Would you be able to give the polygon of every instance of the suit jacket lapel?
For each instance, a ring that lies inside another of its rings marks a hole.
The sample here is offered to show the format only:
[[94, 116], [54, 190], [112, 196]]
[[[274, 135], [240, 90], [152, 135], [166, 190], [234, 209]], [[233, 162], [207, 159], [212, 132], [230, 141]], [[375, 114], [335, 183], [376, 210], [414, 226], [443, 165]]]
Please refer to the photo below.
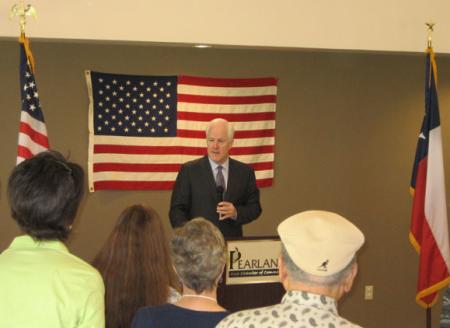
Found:
[[201, 162], [201, 164], [203, 168], [202, 172], [203, 174], [202, 179], [207, 187], [210, 191], [210, 193], [217, 203], [218, 199], [217, 198], [217, 192], [216, 185], [214, 177], [209, 160], [207, 156], [205, 156]]
[[230, 158], [229, 159], [229, 168], [228, 175], [227, 188], [224, 196], [225, 200], [229, 201], [233, 201], [232, 197], [235, 193], [236, 188], [239, 182], [239, 172], [237, 172], [236, 166], [234, 160]]

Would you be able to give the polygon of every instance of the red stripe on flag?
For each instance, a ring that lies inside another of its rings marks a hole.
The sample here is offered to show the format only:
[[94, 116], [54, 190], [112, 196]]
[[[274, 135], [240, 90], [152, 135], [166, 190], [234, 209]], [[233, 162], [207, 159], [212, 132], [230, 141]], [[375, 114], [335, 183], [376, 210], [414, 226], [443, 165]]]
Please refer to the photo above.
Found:
[[40, 133], [32, 128], [29, 124], [24, 122], [20, 122], [20, 124], [19, 131], [27, 135], [36, 143], [46, 148], [50, 147], [49, 146], [48, 138], [47, 136]]
[[246, 113], [234, 114], [225, 113], [221, 114], [213, 113], [204, 113], [186, 112], [178, 111], [177, 115], [178, 119], [192, 121], [197, 121], [208, 122], [219, 117], [224, 119], [230, 122], [235, 122], [258, 121], [262, 121], [275, 120], [275, 112]]
[[174, 184], [174, 181], [95, 181], [94, 184], [95, 191], [100, 190], [171, 190]]
[[[257, 138], [270, 137], [275, 137], [275, 129], [265, 129], [263, 130], [243, 130], [235, 131], [234, 138], [235, 139]], [[191, 130], [183, 130], [179, 129], [177, 132], [177, 137], [189, 138], [206, 139], [205, 131]]]
[[112, 163], [95, 163], [93, 167], [94, 172], [105, 172], [103, 171], [119, 172], [123, 171], [124, 172], [178, 172], [182, 164], [144, 164]]
[[34, 154], [27, 148], [21, 145], [18, 145], [17, 151], [18, 157], [21, 157], [26, 159], [32, 157]]
[[267, 129], [263, 130], [247, 130], [235, 131], [234, 139], [238, 139], [253, 138], [270, 137], [274, 137], [275, 135], [275, 130], [273, 129]]
[[187, 94], [178, 94], [178, 102], [192, 103], [203, 104], [232, 104], [236, 105], [241, 104], [255, 104], [272, 103], [276, 103], [276, 95], [246, 96], [237, 96], [233, 97], [219, 96], [203, 96]]
[[143, 146], [121, 145], [94, 145], [94, 153], [98, 154], [103, 153], [126, 154], [158, 155], [177, 155], [181, 154], [190, 155], [205, 155], [206, 151], [206, 147], [194, 147], [172, 146]]
[[[158, 155], [177, 155], [181, 154], [188, 155], [197, 155], [201, 156], [206, 154], [206, 147], [194, 147], [172, 146], [147, 146], [103, 145], [94, 145], [94, 154], [108, 153], [111, 154], [125, 154]], [[268, 146], [240, 147], [231, 148], [230, 153], [232, 155], [242, 155], [260, 153], [274, 153], [274, 146]]]
[[256, 163], [253, 163], [249, 164], [255, 171], [268, 170], [274, 169], [273, 168], [273, 162], [260, 162]]
[[269, 178], [267, 179], [260, 179], [256, 181], [256, 183], [259, 189], [260, 188], [264, 187], [268, 187], [272, 186], [273, 182], [273, 178]]
[[238, 78], [234, 79], [222, 78], [207, 78], [203, 77], [183, 76], [178, 76], [178, 84], [193, 85], [201, 86], [220, 87], [253, 87], [276, 86], [277, 84], [277, 79], [273, 78]]
[[178, 129], [177, 132], [177, 137], [187, 138], [206, 139], [206, 131], [200, 130], [202, 131], [194, 130], [184, 130]]
[[230, 155], [244, 155], [257, 154], [270, 153], [274, 153], [274, 146], [272, 145], [268, 145], [266, 146], [243, 147], [234, 147], [230, 149]]

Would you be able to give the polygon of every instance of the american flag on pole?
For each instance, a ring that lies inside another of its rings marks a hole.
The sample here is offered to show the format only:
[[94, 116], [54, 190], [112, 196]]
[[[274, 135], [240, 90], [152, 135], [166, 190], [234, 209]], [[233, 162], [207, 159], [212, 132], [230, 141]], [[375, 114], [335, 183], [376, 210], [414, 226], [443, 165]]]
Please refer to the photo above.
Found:
[[254, 168], [258, 186], [263, 187], [272, 185], [274, 176], [275, 122], [277, 83], [276, 78], [210, 78], [186, 76], [145, 76], [110, 74], [87, 71], [86, 76], [90, 101], [89, 116], [89, 183], [90, 191], [109, 189], [140, 190], [144, 189], [163, 190], [172, 188], [181, 164], [206, 154], [205, 127], [210, 120], [220, 117], [232, 122], [236, 131], [234, 143], [230, 153], [233, 158], [249, 164]]
[[42, 110], [41, 110], [38, 92], [34, 74], [34, 62], [28, 40], [23, 34], [20, 39], [20, 76], [21, 98], [22, 105], [21, 112], [19, 132], [18, 142], [17, 165], [24, 160], [33, 156], [40, 152], [48, 150], [49, 146], [46, 127]]
[[437, 291], [450, 284], [450, 258], [448, 229], [442, 143], [437, 91], [437, 67], [433, 51], [431, 47], [427, 51], [425, 86], [425, 114], [419, 136], [411, 183], [411, 189], [413, 196], [413, 206], [409, 239], [419, 254], [419, 268], [416, 299], [417, 303], [426, 308], [431, 307], [436, 300]]

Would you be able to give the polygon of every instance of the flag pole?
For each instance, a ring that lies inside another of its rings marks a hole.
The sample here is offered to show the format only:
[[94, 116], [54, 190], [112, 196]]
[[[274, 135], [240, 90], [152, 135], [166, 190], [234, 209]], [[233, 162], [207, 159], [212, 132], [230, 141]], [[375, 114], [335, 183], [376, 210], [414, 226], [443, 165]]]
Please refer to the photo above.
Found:
[[[427, 44], [428, 49], [432, 49], [432, 34], [434, 30], [435, 23], [431, 22], [426, 22], [425, 24], [427, 28], [428, 33]], [[431, 307], [427, 307], [426, 310], [426, 328], [430, 328], [432, 327], [431, 323], [432, 319], [432, 316]]]

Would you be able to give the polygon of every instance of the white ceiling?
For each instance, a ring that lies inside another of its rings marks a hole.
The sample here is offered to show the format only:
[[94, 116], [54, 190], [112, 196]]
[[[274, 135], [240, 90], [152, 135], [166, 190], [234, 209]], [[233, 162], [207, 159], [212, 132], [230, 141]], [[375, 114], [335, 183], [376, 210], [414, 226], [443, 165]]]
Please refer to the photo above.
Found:
[[[133, 0], [28, 0], [26, 4], [30, 3], [37, 9], [38, 19], [28, 19], [27, 35], [32, 38], [154, 42], [197, 44], [201, 43], [237, 46], [256, 46], [331, 49], [421, 52], [425, 50], [427, 37], [425, 22], [433, 20], [436, 24], [432, 42], [436, 52], [450, 53], [450, 0], [276, 0]], [[2, 0], [0, 6], [0, 37], [17, 37], [19, 33], [18, 19], [8, 20], [9, 9], [20, 0]]]

